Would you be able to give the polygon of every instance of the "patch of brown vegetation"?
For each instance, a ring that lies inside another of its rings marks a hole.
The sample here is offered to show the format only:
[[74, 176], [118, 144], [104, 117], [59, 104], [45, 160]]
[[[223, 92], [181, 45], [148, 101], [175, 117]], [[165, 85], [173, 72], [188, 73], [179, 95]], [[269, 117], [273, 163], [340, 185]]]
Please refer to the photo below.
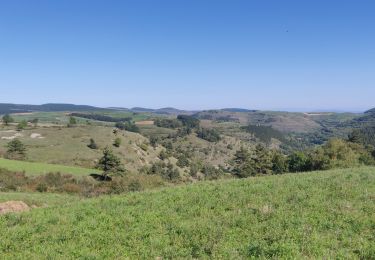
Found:
[[22, 201], [7, 201], [9, 202], [1, 203], [0, 204], [0, 215], [3, 214], [14, 212], [21, 212], [30, 210], [30, 208], [27, 204]]
[[154, 121], [149, 120], [147, 121], [140, 121], [134, 123], [137, 125], [154, 125]]

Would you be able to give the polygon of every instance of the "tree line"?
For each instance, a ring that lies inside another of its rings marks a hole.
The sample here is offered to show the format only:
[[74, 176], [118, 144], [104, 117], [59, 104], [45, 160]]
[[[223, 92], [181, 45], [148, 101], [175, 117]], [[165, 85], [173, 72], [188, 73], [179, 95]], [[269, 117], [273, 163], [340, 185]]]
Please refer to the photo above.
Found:
[[108, 122], [115, 122], [113, 123], [120, 122], [127, 122], [132, 120], [132, 118], [130, 117], [125, 117], [119, 118], [105, 115], [99, 114], [95, 114], [77, 113], [71, 113], [70, 116], [74, 117], [78, 117], [88, 119], [99, 121]]
[[231, 172], [236, 176], [241, 178], [260, 175], [279, 174], [290, 172], [301, 172], [332, 169], [337, 168], [345, 168], [363, 165], [375, 165], [375, 151], [373, 147], [367, 147], [361, 144], [346, 140], [335, 138], [330, 140], [325, 144], [306, 151], [296, 151], [288, 155], [284, 155], [280, 151], [274, 150], [269, 150], [262, 145], [258, 144], [253, 150], [249, 150], [242, 148], [237, 151], [232, 161], [232, 167]]

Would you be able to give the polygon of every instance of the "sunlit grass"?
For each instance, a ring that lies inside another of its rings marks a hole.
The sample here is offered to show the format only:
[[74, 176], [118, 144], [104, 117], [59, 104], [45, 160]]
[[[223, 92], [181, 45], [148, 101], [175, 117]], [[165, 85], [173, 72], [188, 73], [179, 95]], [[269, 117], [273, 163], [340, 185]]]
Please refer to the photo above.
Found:
[[0, 216], [0, 255], [6, 259], [24, 258], [29, 259], [60, 259], [73, 258], [96, 259], [153, 259], [160, 257], [164, 259], [201, 258], [237, 259], [254, 257], [300, 259], [304, 258], [349, 259], [372, 259], [375, 255], [375, 200], [375, 168], [364, 168], [253, 178], [242, 180], [232, 180], [208, 182], [112, 197], [104, 197], [45, 208], [36, 209], [26, 213]]
[[45, 174], [51, 172], [58, 172], [67, 174], [80, 175], [88, 175], [91, 173], [95, 173], [99, 172], [98, 170], [67, 166], [43, 163], [30, 162], [11, 160], [0, 158], [0, 168], [9, 169], [7, 170], [19, 172], [24, 172], [29, 175], [38, 175]]

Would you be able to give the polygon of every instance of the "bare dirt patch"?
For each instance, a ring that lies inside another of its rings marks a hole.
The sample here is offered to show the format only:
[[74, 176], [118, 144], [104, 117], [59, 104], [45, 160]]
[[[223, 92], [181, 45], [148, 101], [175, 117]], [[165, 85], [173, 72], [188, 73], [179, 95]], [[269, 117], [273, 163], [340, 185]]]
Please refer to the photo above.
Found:
[[12, 113], [12, 115], [17, 115], [15, 116], [19, 115], [17, 116], [28, 115], [32, 115], [35, 113], [31, 112], [24, 112], [22, 113]]
[[139, 121], [134, 124], [138, 125], [153, 125], [154, 123], [154, 121], [150, 120], [146, 121]]
[[30, 209], [30, 208], [27, 204], [22, 201], [7, 201], [9, 202], [1, 203], [0, 204], [0, 215], [3, 214], [14, 212], [18, 212], [29, 211]]
[[37, 133], [32, 133], [30, 136], [30, 138], [35, 139], [43, 139], [44, 138], [41, 134]]
[[19, 133], [17, 133], [12, 136], [5, 137], [1, 137], [2, 140], [12, 140], [19, 137], [22, 137], [23, 135]]

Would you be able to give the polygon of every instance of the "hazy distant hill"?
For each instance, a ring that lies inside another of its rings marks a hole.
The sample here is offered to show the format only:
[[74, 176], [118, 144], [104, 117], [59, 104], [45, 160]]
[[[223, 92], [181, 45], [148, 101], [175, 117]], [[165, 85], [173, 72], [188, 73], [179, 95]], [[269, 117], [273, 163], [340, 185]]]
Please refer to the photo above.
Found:
[[158, 109], [154, 109], [139, 107], [133, 107], [135, 108], [131, 108], [130, 111], [140, 113], [147, 113], [164, 114], [171, 115], [188, 114], [192, 114], [196, 112], [192, 111], [182, 110], [171, 107], [162, 108]]
[[15, 113], [38, 112], [50, 112], [73, 111], [90, 111], [103, 110], [103, 108], [100, 108], [92, 106], [85, 105], [63, 104], [51, 103], [40, 105], [15, 104], [1, 103], [0, 104], [0, 114]]
[[371, 109], [365, 112], [365, 114], [374, 114], [375, 116], [375, 108], [374, 108], [372, 109]]
[[352, 128], [365, 127], [371, 126], [374, 127], [375, 125], [375, 108], [374, 108], [367, 111], [361, 116], [352, 120], [350, 123], [350, 126], [354, 127]]
[[223, 110], [221, 111], [232, 112], [256, 112], [259, 110], [252, 110], [240, 108], [225, 108], [220, 110]]

